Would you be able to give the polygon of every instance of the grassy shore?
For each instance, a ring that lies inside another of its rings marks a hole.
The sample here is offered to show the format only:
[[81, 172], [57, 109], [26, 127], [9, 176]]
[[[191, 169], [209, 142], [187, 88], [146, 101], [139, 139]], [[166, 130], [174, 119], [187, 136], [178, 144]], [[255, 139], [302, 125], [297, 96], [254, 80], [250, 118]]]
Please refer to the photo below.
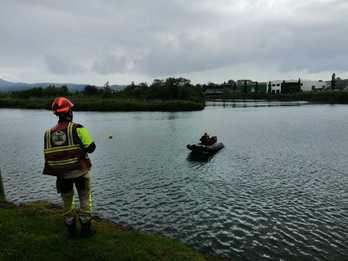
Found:
[[[100, 97], [96, 98], [80, 97], [69, 97], [75, 105], [74, 109], [78, 111], [192, 111], [204, 109], [204, 102], [184, 100], [140, 100], [136, 99], [114, 98], [106, 98], [104, 99]], [[37, 109], [49, 109], [53, 98], [28, 98], [26, 99], [10, 97], [2, 97], [0, 100], [0, 108], [14, 108]]]
[[68, 239], [62, 220], [61, 213], [61, 209], [56, 206], [45, 203], [36, 203], [18, 206], [2, 201], [0, 205], [0, 260], [4, 261], [21, 260], [83, 260], [87, 261], [92, 260], [182, 260], [222, 260], [217, 257], [209, 257], [187, 247], [177, 241], [160, 236], [143, 234], [131, 230], [127, 230], [108, 221], [99, 219], [95, 221], [95, 226], [97, 230], [97, 234], [93, 237], [83, 239], [79, 238], [73, 239]]

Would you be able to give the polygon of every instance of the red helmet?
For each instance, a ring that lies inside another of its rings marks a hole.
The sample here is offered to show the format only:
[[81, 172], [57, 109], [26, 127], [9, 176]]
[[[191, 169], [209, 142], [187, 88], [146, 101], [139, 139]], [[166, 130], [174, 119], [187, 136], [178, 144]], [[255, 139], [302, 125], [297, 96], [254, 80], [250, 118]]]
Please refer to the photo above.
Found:
[[69, 112], [74, 105], [70, 100], [64, 97], [58, 97], [56, 98], [55, 98], [52, 104], [52, 111], [56, 114], [61, 113], [65, 113]]

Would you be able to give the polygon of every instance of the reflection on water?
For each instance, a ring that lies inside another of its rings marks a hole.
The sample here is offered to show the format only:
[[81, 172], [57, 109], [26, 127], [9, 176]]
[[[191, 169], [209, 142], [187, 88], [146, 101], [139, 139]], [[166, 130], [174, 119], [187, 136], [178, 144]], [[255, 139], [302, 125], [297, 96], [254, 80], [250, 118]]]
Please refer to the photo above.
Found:
[[[75, 112], [75, 120], [88, 127], [97, 144], [97, 150], [91, 157], [93, 164], [93, 183], [94, 207], [96, 214], [123, 224], [128, 224], [140, 230], [165, 234], [210, 253], [243, 260], [345, 260], [348, 255], [348, 134], [348, 106], [307, 105], [285, 107], [210, 107], [200, 112], [143, 112], [117, 113]], [[18, 202], [40, 200], [61, 201], [55, 191], [55, 180], [51, 177], [42, 177], [41, 172], [43, 162], [42, 151], [44, 130], [55, 123], [56, 118], [47, 111], [19, 110], [0, 109], [0, 161], [8, 199]], [[203, 160], [192, 157], [185, 144], [195, 143], [204, 132], [217, 135], [226, 147], [214, 156]]]

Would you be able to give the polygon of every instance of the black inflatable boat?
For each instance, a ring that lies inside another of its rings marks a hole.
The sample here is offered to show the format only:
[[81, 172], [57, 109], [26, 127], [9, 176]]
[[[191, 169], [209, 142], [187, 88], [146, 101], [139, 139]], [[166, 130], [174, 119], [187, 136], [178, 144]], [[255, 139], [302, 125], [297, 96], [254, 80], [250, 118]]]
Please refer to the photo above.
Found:
[[223, 143], [219, 142], [221, 143], [216, 143], [212, 145], [204, 145], [200, 143], [196, 144], [188, 144], [187, 147], [190, 150], [194, 153], [207, 154], [213, 154], [217, 152], [224, 147]]

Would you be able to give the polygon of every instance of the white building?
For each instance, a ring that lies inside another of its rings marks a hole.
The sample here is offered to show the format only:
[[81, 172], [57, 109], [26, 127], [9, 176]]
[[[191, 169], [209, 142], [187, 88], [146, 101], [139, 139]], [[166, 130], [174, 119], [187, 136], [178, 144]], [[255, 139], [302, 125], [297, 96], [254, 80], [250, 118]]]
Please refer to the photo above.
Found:
[[298, 83], [298, 80], [276, 80], [272, 81], [269, 81], [268, 86], [268, 91], [270, 86], [271, 88], [271, 93], [281, 93], [281, 89], [282, 85], [283, 82], [290, 83]]
[[327, 82], [319, 80], [320, 81], [306, 80], [301, 80], [301, 87], [302, 91], [309, 91], [316, 90], [325, 89], [329, 87]]
[[[328, 83], [324, 81], [320, 80], [319, 81], [309, 80], [301, 80], [301, 90], [304, 91], [308, 91], [325, 89], [329, 87], [330, 87]], [[274, 80], [276, 81], [271, 81], [269, 82], [268, 87], [269, 89], [269, 84], [271, 85], [271, 92], [274, 93], [281, 93], [281, 87], [283, 82], [290, 83], [298, 83], [298, 80], [285, 80], [287, 81], [281, 80]]]
[[270, 91], [272, 92], [270, 93], [281, 93], [281, 83], [284, 81], [282, 80], [277, 80], [273, 81], [269, 81], [268, 86], [268, 91], [270, 86], [271, 87]]

